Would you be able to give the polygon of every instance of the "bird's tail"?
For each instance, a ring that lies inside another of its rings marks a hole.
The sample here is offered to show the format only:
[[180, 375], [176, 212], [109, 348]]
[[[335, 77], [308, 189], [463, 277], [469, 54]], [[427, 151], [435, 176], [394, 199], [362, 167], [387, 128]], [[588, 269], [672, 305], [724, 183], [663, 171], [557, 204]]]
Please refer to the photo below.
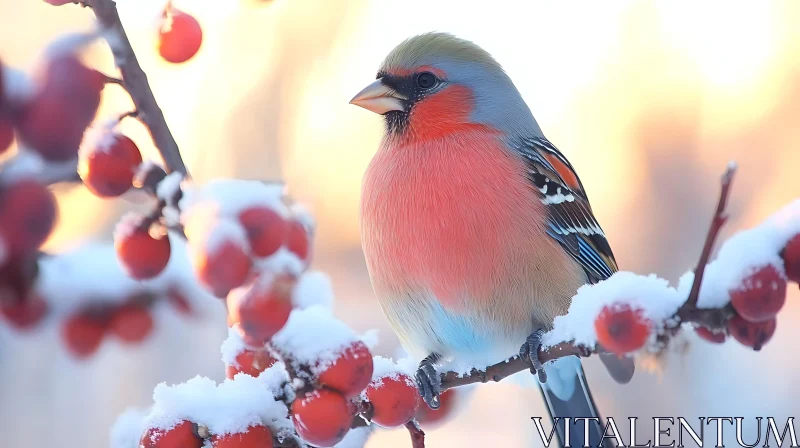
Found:
[[[589, 425], [588, 447], [599, 447], [612, 448], [611, 439], [603, 439], [605, 421], [601, 417], [591, 394], [588, 383], [579, 359], [570, 357], [561, 359], [556, 362], [545, 367], [548, 375], [547, 382], [539, 385], [558, 438], [559, 447], [580, 448], [586, 446], [585, 433], [585, 425]], [[600, 420], [574, 420], [577, 418], [596, 418]], [[565, 431], [567, 422], [570, 427]]]

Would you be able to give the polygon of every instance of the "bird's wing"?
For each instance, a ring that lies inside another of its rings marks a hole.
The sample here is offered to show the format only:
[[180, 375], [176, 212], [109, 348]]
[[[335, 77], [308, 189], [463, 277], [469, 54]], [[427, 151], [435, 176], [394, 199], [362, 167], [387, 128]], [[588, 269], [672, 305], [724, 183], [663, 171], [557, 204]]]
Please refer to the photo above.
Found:
[[617, 270], [617, 265], [608, 242], [593, 214], [588, 199], [581, 182], [570, 163], [553, 144], [544, 138], [526, 138], [512, 144], [523, 156], [527, 165], [529, 178], [541, 196], [541, 200], [548, 211], [549, 216], [547, 233], [561, 245], [583, 268], [586, 273], [590, 283], [596, 283], [609, 277]]

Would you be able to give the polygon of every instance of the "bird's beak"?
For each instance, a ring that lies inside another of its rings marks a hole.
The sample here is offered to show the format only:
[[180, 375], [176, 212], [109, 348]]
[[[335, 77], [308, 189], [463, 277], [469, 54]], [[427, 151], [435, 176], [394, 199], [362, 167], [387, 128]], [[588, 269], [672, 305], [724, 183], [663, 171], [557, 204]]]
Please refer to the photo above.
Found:
[[404, 102], [407, 98], [389, 87], [382, 83], [382, 78], [378, 78], [377, 80], [369, 85], [357, 94], [350, 102], [350, 103], [382, 115], [392, 111], [401, 111], [405, 110]]

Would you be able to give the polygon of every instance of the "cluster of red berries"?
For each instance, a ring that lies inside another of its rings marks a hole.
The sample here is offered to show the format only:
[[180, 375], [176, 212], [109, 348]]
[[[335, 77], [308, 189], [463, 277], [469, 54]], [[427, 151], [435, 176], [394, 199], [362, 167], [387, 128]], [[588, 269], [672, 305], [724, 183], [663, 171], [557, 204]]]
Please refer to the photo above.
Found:
[[[694, 329], [701, 338], [713, 343], [723, 343], [729, 335], [743, 345], [757, 351], [774, 336], [777, 321], [776, 316], [786, 302], [787, 281], [800, 282], [800, 234], [792, 237], [781, 253], [785, 272], [780, 272], [774, 265], [766, 265], [756, 269], [728, 292], [731, 306], [736, 313], [728, 320], [726, 329], [713, 331], [700, 325]], [[653, 323], [643, 315], [642, 310], [632, 308], [628, 305], [603, 308], [595, 320], [595, 327], [598, 343], [605, 349], [621, 355], [638, 350], [646, 344], [653, 330]]]
[[251, 425], [244, 432], [230, 433], [219, 435], [206, 434], [204, 430], [191, 422], [184, 420], [169, 429], [150, 428], [143, 434], [139, 444], [139, 448], [203, 448], [206, 438], [209, 442], [211, 447], [218, 448], [273, 448], [273, 436], [269, 428], [260, 424]]

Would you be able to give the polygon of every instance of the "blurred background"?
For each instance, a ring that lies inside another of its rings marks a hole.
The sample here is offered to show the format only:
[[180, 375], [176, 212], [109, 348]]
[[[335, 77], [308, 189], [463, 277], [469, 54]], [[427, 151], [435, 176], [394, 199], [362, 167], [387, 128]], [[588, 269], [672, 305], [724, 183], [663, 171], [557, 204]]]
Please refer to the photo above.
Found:
[[[331, 276], [337, 298], [336, 314], [357, 330], [380, 329], [380, 353], [392, 355], [398, 345], [374, 298], [360, 248], [357, 213], [362, 175], [377, 147], [382, 130], [381, 117], [347, 104], [351, 97], [372, 79], [383, 57], [404, 38], [430, 30], [447, 31], [475, 41], [499, 59], [517, 85], [548, 138], [564, 152], [579, 173], [623, 270], [658, 274], [674, 282], [696, 262], [718, 193], [718, 179], [730, 159], [741, 164], [730, 205], [731, 219], [722, 236], [756, 224], [800, 194], [796, 169], [800, 164], [800, 1], [708, 2], [642, 1], [593, 2], [410, 0], [395, 2], [376, 0], [175, 0], [173, 4], [197, 17], [205, 31], [201, 52], [190, 62], [177, 66], [160, 61], [154, 48], [156, 0], [117, 0], [129, 36], [192, 174], [200, 182], [213, 178], [285, 179], [293, 195], [310, 206], [319, 223], [313, 264]], [[227, 333], [222, 307], [211, 306], [198, 320], [180, 319], [165, 313], [156, 317], [157, 332], [144, 344], [127, 350], [110, 340], [89, 361], [72, 361], [60, 345], [56, 323], [28, 336], [0, 331], [0, 428], [4, 446], [26, 448], [57, 446], [96, 448], [108, 446], [108, 431], [116, 416], [129, 406], [147, 407], [157, 382], [178, 383], [198, 374], [220, 380], [225, 377], [218, 346]], [[614, 384], [594, 359], [585, 361], [597, 402], [605, 415], [624, 420], [631, 416], [773, 416], [784, 420], [798, 409], [800, 362], [792, 354], [800, 334], [800, 294], [793, 286], [772, 343], [756, 354], [734, 343], [713, 347], [688, 334], [684, 351], [669, 357], [658, 374], [641, 370], [628, 387]], [[478, 386], [449, 423], [428, 432], [429, 446], [542, 446], [529, 417], [545, 415], [539, 392], [510, 384]], [[0, 59], [10, 65], [32, 70], [44, 45], [62, 33], [92, 29], [92, 12], [73, 5], [56, 8], [39, 1], [0, 0]], [[115, 221], [138, 200], [102, 201], [80, 186], [59, 189], [61, 221], [46, 249], [62, 252], [84, 241], [109, 241]], [[99, 116], [125, 112], [131, 108], [123, 91], [108, 86]], [[378, 432], [368, 447], [410, 447], [405, 430]], [[157, 155], [142, 125], [131, 119], [122, 125], [148, 157]], [[108, 49], [98, 44], [88, 59], [106, 73], [115, 73]], [[744, 437], [755, 437], [753, 421]]]

